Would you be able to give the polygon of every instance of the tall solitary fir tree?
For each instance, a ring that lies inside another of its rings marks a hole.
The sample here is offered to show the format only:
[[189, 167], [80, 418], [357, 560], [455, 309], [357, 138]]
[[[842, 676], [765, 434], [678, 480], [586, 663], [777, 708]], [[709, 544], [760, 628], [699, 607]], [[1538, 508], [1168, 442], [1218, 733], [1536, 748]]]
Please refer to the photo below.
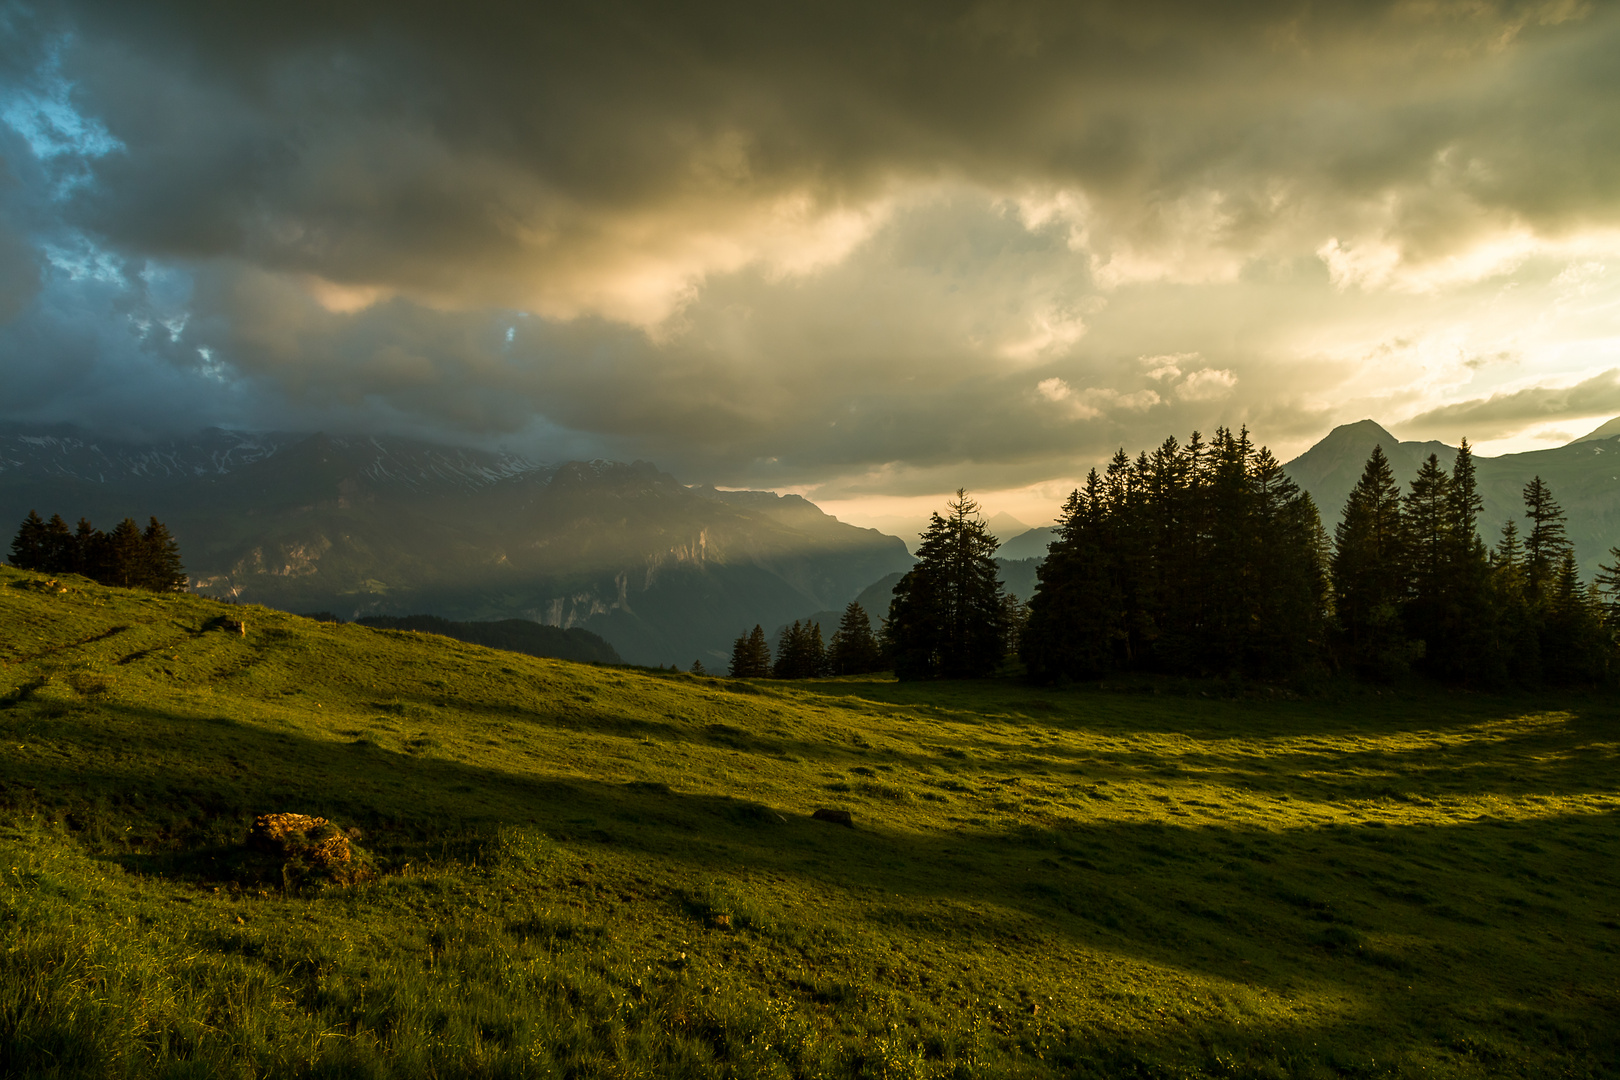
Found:
[[895, 586], [886, 627], [898, 679], [981, 678], [994, 673], [1005, 658], [1006, 633], [1001, 585], [993, 555], [999, 545], [979, 514], [979, 506], [960, 489], [947, 506], [948, 518], [934, 512], [917, 551], [918, 564]]

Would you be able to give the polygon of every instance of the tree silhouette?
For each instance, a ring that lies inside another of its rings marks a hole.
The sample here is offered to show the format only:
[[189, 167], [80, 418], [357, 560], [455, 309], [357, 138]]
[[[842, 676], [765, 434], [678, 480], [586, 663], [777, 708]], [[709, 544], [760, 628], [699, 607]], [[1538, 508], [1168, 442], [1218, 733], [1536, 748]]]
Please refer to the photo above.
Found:
[[1407, 597], [1409, 577], [1406, 540], [1401, 511], [1401, 494], [1381, 445], [1375, 447], [1358, 482], [1349, 495], [1336, 528], [1332, 570], [1336, 612], [1348, 660], [1360, 675], [1383, 680], [1402, 674], [1422, 649], [1405, 637], [1401, 614]]
[[729, 673], [731, 678], [765, 678], [771, 675], [771, 659], [769, 647], [762, 627], [756, 624], [752, 631], [735, 639]]
[[918, 564], [895, 586], [887, 626], [898, 679], [980, 678], [992, 674], [1004, 661], [1006, 635], [1001, 586], [993, 556], [1000, 543], [989, 532], [976, 504], [961, 488], [947, 505], [948, 518], [934, 512], [918, 546]]
[[850, 601], [828, 646], [828, 666], [833, 675], [853, 675], [866, 674], [880, 670], [881, 658], [878, 643], [872, 630], [869, 616], [858, 602]]

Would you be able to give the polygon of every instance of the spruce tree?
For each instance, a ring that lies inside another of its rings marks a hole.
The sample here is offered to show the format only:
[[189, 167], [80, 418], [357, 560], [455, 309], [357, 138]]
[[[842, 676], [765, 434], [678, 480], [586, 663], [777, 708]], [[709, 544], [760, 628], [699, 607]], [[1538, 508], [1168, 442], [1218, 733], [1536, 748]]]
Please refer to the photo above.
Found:
[[125, 588], [136, 587], [143, 583], [145, 546], [140, 528], [132, 518], [125, 517], [107, 537], [105, 543], [105, 577], [99, 578], [103, 583]]
[[1020, 645], [1020, 654], [1029, 677], [1036, 682], [1097, 678], [1117, 667], [1116, 642], [1124, 636], [1123, 616], [1110, 564], [1111, 553], [1102, 538], [1101, 522], [1105, 513], [1100, 476], [1093, 469], [1087, 477], [1086, 488], [1072, 492], [1059, 515], [1057, 534], [1037, 572], [1037, 585]]
[[9, 560], [14, 568], [26, 570], [44, 570], [46, 539], [46, 523], [32, 509], [22, 523], [11, 544]]
[[872, 631], [869, 616], [858, 602], [852, 600], [845, 610], [830, 643], [828, 651], [828, 665], [833, 675], [855, 675], [871, 673], [881, 669], [878, 643]]
[[153, 516], [142, 535], [143, 547], [141, 562], [141, 586], [159, 592], [184, 591], [188, 583], [188, 577], [181, 561], [178, 545], [164, 524]]
[[1532, 607], [1539, 607], [1553, 587], [1565, 556], [1574, 550], [1566, 535], [1563, 512], [1549, 488], [1538, 475], [1523, 490], [1526, 513], [1532, 524], [1524, 543], [1525, 549], [1524, 573], [1527, 596]]
[[1456, 548], [1451, 537], [1455, 519], [1451, 476], [1440, 466], [1437, 455], [1431, 453], [1422, 464], [1403, 499], [1401, 518], [1404, 548], [1409, 572], [1409, 592], [1402, 610], [1406, 635], [1415, 642], [1424, 642], [1426, 666], [1434, 665], [1436, 658], [1434, 652], [1442, 648], [1447, 609], [1450, 562]]
[[1620, 547], [1611, 547], [1609, 554], [1611, 562], [1607, 564], [1600, 564], [1599, 571], [1594, 583], [1601, 593], [1607, 596], [1604, 606], [1606, 620], [1614, 630], [1620, 633]]
[[961, 488], [948, 504], [949, 517], [934, 513], [917, 551], [918, 563], [894, 589], [887, 629], [892, 644], [897, 678], [907, 679], [983, 677], [994, 673], [1004, 659], [1006, 630], [1003, 621], [1002, 590], [993, 556], [999, 544], [978, 514], [978, 506]]
[[1402, 632], [1401, 608], [1407, 597], [1409, 578], [1401, 515], [1401, 493], [1381, 446], [1376, 446], [1367, 462], [1361, 477], [1349, 495], [1336, 528], [1332, 569], [1336, 614], [1348, 663], [1360, 674], [1377, 679], [1389, 679], [1402, 674], [1419, 651]]
[[735, 639], [728, 675], [733, 678], [765, 678], [771, 675], [771, 656], [762, 626], [756, 624], [752, 631]]
[[107, 535], [95, 529], [87, 518], [80, 517], [74, 535], [75, 572], [102, 582], [108, 572]]
[[1581, 583], [1573, 551], [1564, 554], [1546, 600], [1542, 637], [1543, 674], [1548, 682], [1566, 685], [1595, 683], [1606, 675], [1613, 640], [1604, 627], [1601, 599], [1595, 589], [1589, 589]]

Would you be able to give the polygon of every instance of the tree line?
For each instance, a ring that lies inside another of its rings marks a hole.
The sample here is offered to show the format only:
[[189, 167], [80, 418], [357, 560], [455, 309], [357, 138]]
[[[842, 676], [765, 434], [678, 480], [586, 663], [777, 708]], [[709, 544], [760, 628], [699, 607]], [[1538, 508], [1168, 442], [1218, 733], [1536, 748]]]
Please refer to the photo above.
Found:
[[1221, 429], [1207, 446], [1196, 432], [1184, 447], [1172, 439], [1132, 460], [1122, 451], [1065, 503], [1056, 538], [1040, 570], [1020, 654], [1030, 677], [1038, 681], [1136, 671], [1197, 676], [1287, 677], [1315, 668], [1384, 682], [1414, 671], [1445, 681], [1484, 686], [1591, 683], [1609, 676], [1619, 621], [1620, 571], [1608, 566], [1591, 585], [1581, 582], [1558, 502], [1539, 476], [1523, 489], [1528, 532], [1507, 521], [1493, 550], [1477, 531], [1482, 507], [1471, 450], [1464, 440], [1448, 470], [1431, 454], [1403, 492], [1381, 447], [1374, 448], [1329, 540], [1311, 498], [1288, 478], [1269, 451], [1254, 447], [1247, 432]]
[[[1465, 439], [1448, 468], [1432, 454], [1403, 491], [1381, 447], [1374, 448], [1329, 538], [1313, 500], [1246, 431], [1220, 428], [1208, 443], [1196, 431], [1184, 445], [1173, 438], [1133, 459], [1122, 449], [1067, 499], [1028, 605], [1005, 593], [993, 558], [998, 546], [971, 499], [960, 490], [922, 534], [916, 564], [895, 588], [870, 670], [892, 668], [900, 679], [989, 677], [1017, 661], [1032, 682], [1090, 679], [1127, 671], [1198, 677], [1291, 678], [1313, 670], [1387, 682], [1413, 671], [1445, 682], [1488, 687], [1596, 683], [1612, 677], [1620, 629], [1620, 547], [1591, 583], [1581, 581], [1560, 505], [1540, 476], [1524, 487], [1525, 523], [1505, 522], [1493, 547], [1478, 532], [1482, 508], [1471, 448]], [[783, 633], [774, 664], [760, 627], [736, 641], [733, 676], [793, 678], [830, 671], [815, 624], [796, 624]]]
[[9, 560], [14, 567], [48, 573], [79, 574], [106, 585], [164, 592], [185, 590], [188, 580], [176, 542], [165, 525], [152, 516], [144, 530], [131, 518], [126, 517], [110, 533], [97, 530], [83, 517], [72, 530], [58, 514], [45, 521], [32, 510], [20, 527], [12, 543]]
[[764, 629], [759, 625], [735, 640], [728, 674], [735, 678], [774, 678], [791, 679], [863, 674], [886, 670], [888, 666], [867, 614], [860, 604], [852, 601], [845, 609], [830, 642], [824, 643], [820, 624], [809, 620], [798, 620], [780, 632], [774, 659]]

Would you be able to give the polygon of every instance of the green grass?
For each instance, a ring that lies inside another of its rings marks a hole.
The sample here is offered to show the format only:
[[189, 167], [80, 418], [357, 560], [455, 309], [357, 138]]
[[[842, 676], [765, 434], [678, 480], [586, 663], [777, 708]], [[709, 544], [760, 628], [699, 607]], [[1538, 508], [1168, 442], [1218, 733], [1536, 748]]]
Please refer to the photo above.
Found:
[[[1332, 690], [1308, 700], [1152, 683], [1040, 691], [1011, 682], [917, 686], [863, 680], [761, 684], [534, 659], [426, 636], [317, 623], [268, 610], [123, 591], [0, 569], [0, 1074], [35, 1076], [1130, 1076], [1145, 1077], [1610, 1076], [1620, 1074], [1620, 710], [1612, 696], [1507, 699], [1437, 692]], [[382, 876], [352, 888], [298, 889], [247, 871], [240, 847], [254, 814], [313, 813], [358, 829]], [[222, 611], [246, 617], [246, 638], [200, 629]], [[810, 820], [818, 806], [852, 810], [855, 830]]]

